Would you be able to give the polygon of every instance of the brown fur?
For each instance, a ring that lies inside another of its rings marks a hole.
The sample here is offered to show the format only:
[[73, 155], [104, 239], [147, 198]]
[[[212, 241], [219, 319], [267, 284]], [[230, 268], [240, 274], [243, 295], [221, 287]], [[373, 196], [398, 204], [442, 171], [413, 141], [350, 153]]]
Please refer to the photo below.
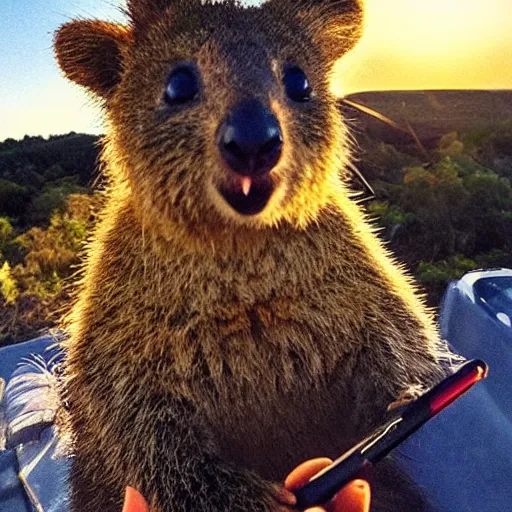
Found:
[[[127, 3], [131, 25], [122, 27], [98, 21], [76, 21], [63, 26], [56, 36], [56, 54], [65, 75], [102, 97], [111, 127], [104, 154], [111, 183], [108, 204], [90, 246], [79, 297], [67, 324], [69, 335], [65, 386], [75, 453], [71, 480], [74, 511], [97, 510], [120, 511], [124, 485], [136, 486], [149, 498], [155, 511], [210, 510], [278, 510], [269, 482], [280, 482], [295, 465], [312, 456], [336, 456], [386, 416], [387, 405], [413, 386], [430, 386], [444, 375], [439, 361], [444, 354], [432, 320], [410, 282], [377, 239], [347, 187], [348, 137], [328, 85], [332, 63], [356, 43], [363, 20], [358, 1], [272, 0], [259, 8], [243, 8], [235, 2], [215, 4], [175, 0], [132, 0]], [[277, 189], [265, 210], [255, 217], [240, 217], [215, 190], [227, 177], [215, 144], [215, 131], [231, 107], [245, 97], [256, 97], [273, 108], [284, 134], [284, 155], [272, 174]], [[200, 100], [185, 107], [165, 107], [161, 101], [166, 78], [175, 62], [194, 61], [202, 76]], [[424, 505], [397, 471], [384, 465], [377, 471], [374, 510], [423, 510]], [[292, 61], [305, 69], [316, 95], [310, 103], [298, 106], [287, 101], [281, 83], [282, 67]]]

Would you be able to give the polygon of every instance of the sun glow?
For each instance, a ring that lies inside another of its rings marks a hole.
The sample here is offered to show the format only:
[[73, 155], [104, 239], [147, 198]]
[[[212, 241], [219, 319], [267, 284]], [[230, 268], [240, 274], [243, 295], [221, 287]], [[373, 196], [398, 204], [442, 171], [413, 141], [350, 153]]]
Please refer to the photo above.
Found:
[[512, 88], [512, 66], [510, 62], [512, 55], [512, 6], [508, 0], [435, 0], [424, 1], [402, 0], [366, 0], [367, 10], [366, 31], [360, 45], [337, 65], [335, 91], [347, 93], [365, 90], [444, 88]]
[[369, 11], [369, 22], [376, 39], [386, 46], [394, 48], [398, 55], [424, 55], [433, 56], [437, 59], [451, 59], [455, 55], [462, 58], [467, 55], [468, 50], [473, 51], [486, 45], [489, 39], [495, 37], [494, 33], [498, 27], [500, 14], [497, 2], [483, 2], [479, 0], [431, 0], [427, 2], [412, 2], [408, 0], [395, 0], [393, 12], [386, 10], [382, 3], [373, 2]]

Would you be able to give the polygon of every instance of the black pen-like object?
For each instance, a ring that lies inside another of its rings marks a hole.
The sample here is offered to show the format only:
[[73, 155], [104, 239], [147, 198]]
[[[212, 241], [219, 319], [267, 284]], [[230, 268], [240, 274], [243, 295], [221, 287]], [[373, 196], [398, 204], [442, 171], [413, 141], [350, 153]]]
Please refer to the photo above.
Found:
[[332, 464], [317, 474], [302, 488], [294, 492], [297, 499], [296, 507], [302, 510], [314, 506], [325, 504], [335, 496], [347, 483], [355, 478], [365, 466], [375, 464], [385, 457], [393, 449], [401, 443], [428, 421], [461, 396], [476, 383], [487, 376], [488, 370], [486, 363], [480, 360], [472, 360], [462, 365], [457, 371], [403, 409], [400, 414], [377, 429], [365, 439], [344, 454]]

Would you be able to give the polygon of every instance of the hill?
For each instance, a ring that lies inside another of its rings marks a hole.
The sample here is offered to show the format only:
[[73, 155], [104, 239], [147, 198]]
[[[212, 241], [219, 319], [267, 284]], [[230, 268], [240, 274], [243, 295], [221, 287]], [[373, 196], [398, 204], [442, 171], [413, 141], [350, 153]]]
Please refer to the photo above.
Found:
[[[407, 121], [412, 126], [418, 137], [425, 146], [435, 146], [436, 142], [443, 134], [454, 131], [466, 133], [484, 130], [512, 121], [512, 90], [491, 90], [487, 91], [471, 90], [432, 90], [430, 91], [400, 91], [368, 92], [350, 95], [347, 99], [371, 108], [396, 122], [407, 131]], [[353, 119], [358, 130], [363, 131], [372, 138], [391, 144], [406, 144], [412, 140], [397, 130], [390, 130], [385, 123], [351, 108], [342, 106], [343, 112], [349, 119]]]

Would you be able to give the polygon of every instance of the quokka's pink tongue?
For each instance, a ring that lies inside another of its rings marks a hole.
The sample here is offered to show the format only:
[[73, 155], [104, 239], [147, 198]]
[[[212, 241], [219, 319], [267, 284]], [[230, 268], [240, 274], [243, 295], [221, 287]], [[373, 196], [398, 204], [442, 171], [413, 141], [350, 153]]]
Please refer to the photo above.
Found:
[[252, 184], [252, 179], [249, 177], [243, 177], [241, 180], [242, 191], [245, 196], [248, 196], [250, 192]]

